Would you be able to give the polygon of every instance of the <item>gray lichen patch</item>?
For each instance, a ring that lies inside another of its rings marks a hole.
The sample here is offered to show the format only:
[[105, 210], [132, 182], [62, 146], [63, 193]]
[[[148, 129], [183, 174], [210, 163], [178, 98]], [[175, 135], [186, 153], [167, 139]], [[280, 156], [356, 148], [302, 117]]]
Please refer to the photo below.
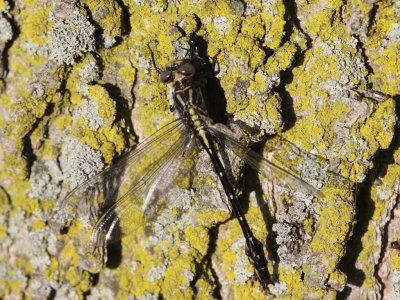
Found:
[[[170, 206], [166, 208], [161, 206], [157, 207], [155, 203], [154, 206], [145, 213], [156, 218], [153, 225], [152, 224], [154, 237], [149, 238], [152, 244], [156, 245], [161, 241], [165, 241], [171, 244], [177, 243], [175, 232], [183, 232], [185, 228], [196, 223], [195, 212], [191, 207], [194, 206], [193, 197], [190, 192], [184, 190], [178, 189], [172, 192], [168, 197]], [[175, 225], [171, 228], [172, 223]], [[174, 214], [175, 218], [171, 218]]]
[[74, 116], [77, 118], [81, 116], [85, 118], [85, 122], [91, 130], [95, 131], [104, 126], [105, 120], [105, 118], [101, 117], [99, 113], [99, 107], [98, 103], [94, 100], [90, 98], [86, 97], [84, 97], [83, 96], [81, 105], [76, 109]]
[[214, 18], [214, 24], [216, 29], [223, 35], [227, 32], [230, 26], [228, 18], [224, 16], [222, 16]]
[[60, 170], [58, 166], [55, 162], [51, 160], [47, 160], [43, 161], [38, 159], [33, 165], [31, 171], [31, 175], [30, 179], [32, 187], [29, 197], [41, 199], [56, 199], [61, 191], [60, 183], [62, 179], [62, 175]]
[[83, 61], [83, 66], [82, 67], [78, 69], [79, 81], [77, 84], [77, 90], [82, 93], [84, 94], [86, 93], [88, 88], [88, 84], [98, 80], [100, 77], [100, 67], [97, 63], [93, 56], [89, 55], [86, 57], [88, 58]]
[[148, 277], [147, 279], [151, 282], [157, 281], [163, 277], [164, 277], [166, 271], [166, 267], [165, 265], [161, 265], [161, 266], [152, 267], [149, 271], [148, 273]]
[[48, 45], [50, 52], [50, 58], [54, 60], [59, 64], [65, 63], [66, 64], [72, 64], [76, 58], [95, 49], [95, 28], [83, 14], [76, 13], [76, 15], [71, 18], [60, 19], [56, 19], [54, 28], [49, 33], [50, 40]]
[[277, 214], [276, 217], [277, 222], [272, 227], [274, 232], [276, 232], [276, 242], [279, 247], [277, 253], [280, 258], [282, 266], [291, 267], [296, 267], [304, 263], [304, 257], [306, 257], [306, 248], [305, 244], [310, 242], [312, 237], [308, 232], [307, 234], [303, 224], [312, 214], [312, 207], [301, 201], [296, 201], [295, 203]]
[[[2, 15], [0, 13], [0, 78], [2, 77], [5, 70], [4, 69], [4, 62], [7, 59], [3, 57], [5, 55], [4, 51], [7, 44], [12, 39], [13, 35], [13, 30], [9, 20]], [[2, 85], [0, 81], [0, 94], [2, 91]]]
[[[43, 272], [49, 268], [51, 261], [50, 255], [54, 254], [54, 250], [55, 236], [51, 234], [48, 227], [33, 230], [36, 221], [41, 223], [44, 216], [40, 213], [34, 213], [29, 221], [26, 218], [26, 213], [14, 211], [12, 215], [8, 217], [0, 215], [1, 222], [7, 225], [7, 229], [6, 234], [1, 238], [0, 255], [4, 256], [9, 255], [10, 259], [5, 262], [0, 262], [0, 291], [4, 292], [8, 289], [18, 287], [24, 289], [29, 295], [33, 293], [36, 295], [47, 296], [50, 289], [51, 282], [46, 278], [42, 276]], [[26, 273], [26, 267], [32, 268], [33, 272], [29, 277]], [[13, 258], [18, 257], [18, 259]]]
[[246, 246], [246, 242], [244, 238], [238, 238], [232, 245], [230, 249], [236, 253], [238, 253], [236, 256], [236, 260], [235, 265], [232, 266], [235, 271], [234, 271], [236, 276], [234, 282], [237, 284], [242, 285], [244, 284], [254, 276], [253, 272], [247, 269], [246, 266], [249, 264], [248, 259], [244, 253], [243, 248], [244, 250]]
[[101, 154], [88, 146], [81, 143], [76, 139], [70, 136], [64, 140], [62, 147], [62, 153], [59, 159], [61, 169], [64, 175], [64, 180], [68, 182], [73, 188], [95, 174], [100, 172], [104, 167]]
[[11, 40], [13, 34], [12, 27], [9, 21], [5, 18], [0, 15], [0, 45], [7, 42], [7, 41]]

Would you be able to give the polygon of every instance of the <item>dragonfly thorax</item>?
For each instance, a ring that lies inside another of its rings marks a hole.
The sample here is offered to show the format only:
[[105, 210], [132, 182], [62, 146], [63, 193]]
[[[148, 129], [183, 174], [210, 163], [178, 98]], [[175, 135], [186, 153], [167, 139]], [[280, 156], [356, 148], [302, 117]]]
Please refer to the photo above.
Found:
[[205, 62], [200, 59], [196, 60], [202, 64], [196, 65], [196, 61], [182, 60], [176, 61], [168, 64], [165, 70], [160, 73], [160, 80], [164, 83], [171, 84], [173, 89], [173, 104], [180, 114], [190, 116], [189, 111], [192, 108], [202, 114], [207, 114], [202, 88], [206, 85], [207, 81], [206, 78], [208, 73], [204, 71]]

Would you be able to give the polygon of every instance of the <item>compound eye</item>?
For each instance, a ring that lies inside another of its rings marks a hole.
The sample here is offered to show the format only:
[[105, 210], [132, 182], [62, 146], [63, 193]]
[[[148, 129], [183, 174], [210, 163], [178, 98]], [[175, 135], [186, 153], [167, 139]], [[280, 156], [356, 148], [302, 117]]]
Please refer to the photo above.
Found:
[[165, 70], [160, 73], [160, 78], [161, 82], [166, 83], [170, 81], [171, 81], [172, 77], [172, 72], [169, 70]]
[[192, 64], [188, 63], [186, 63], [179, 67], [178, 72], [186, 76], [191, 76], [195, 74], [195, 68]]

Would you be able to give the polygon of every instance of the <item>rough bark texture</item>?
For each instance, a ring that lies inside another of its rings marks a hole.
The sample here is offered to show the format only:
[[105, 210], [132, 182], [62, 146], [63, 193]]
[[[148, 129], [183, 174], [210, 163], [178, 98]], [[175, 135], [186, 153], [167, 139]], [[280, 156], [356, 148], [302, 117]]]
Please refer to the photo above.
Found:
[[[399, 112], [400, 90], [400, 1], [299, 1], [107, 0], [0, 0], [0, 296], [4, 299], [35, 298], [100, 299], [173, 299], [192, 298], [261, 299], [267, 295], [289, 299], [400, 299], [400, 210], [399, 205], [400, 185]], [[325, 196], [318, 198], [305, 197], [269, 184], [261, 177], [258, 184], [248, 179], [242, 190], [246, 215], [258, 239], [265, 243], [272, 281], [267, 291], [262, 289], [244, 252], [244, 241], [237, 223], [220, 204], [218, 209], [201, 208], [202, 203], [223, 201], [223, 193], [209, 165], [205, 164], [192, 184], [192, 190], [176, 197], [193, 208], [175, 218], [176, 202], [158, 221], [163, 228], [175, 228], [171, 234], [159, 234], [154, 241], [137, 233], [123, 237], [120, 248], [111, 251], [111, 262], [94, 276], [89, 273], [79, 249], [85, 225], [79, 222], [61, 234], [50, 227], [48, 220], [54, 206], [72, 187], [99, 171], [171, 119], [165, 87], [161, 85], [151, 59], [150, 48], [158, 67], [187, 55], [190, 36], [200, 55], [217, 60], [219, 72], [207, 90], [207, 99], [232, 120], [269, 135], [278, 134], [311, 155], [302, 161], [291, 149], [280, 149], [284, 161], [293, 169], [306, 168], [305, 176], [312, 177]], [[323, 177], [314, 167], [304, 167], [316, 157], [323, 157], [326, 166], [340, 176]]]

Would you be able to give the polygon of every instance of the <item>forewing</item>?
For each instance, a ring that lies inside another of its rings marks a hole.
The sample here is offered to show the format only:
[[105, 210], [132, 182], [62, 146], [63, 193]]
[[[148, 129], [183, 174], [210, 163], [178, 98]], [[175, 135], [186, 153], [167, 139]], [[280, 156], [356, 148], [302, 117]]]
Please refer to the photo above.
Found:
[[[165, 126], [141, 143], [131, 152], [101, 173], [91, 178], [74, 189], [63, 199], [55, 210], [52, 219], [59, 223], [68, 224], [71, 218], [76, 220], [78, 216], [87, 221], [92, 231], [85, 249], [100, 260], [105, 259], [104, 255], [107, 240], [120, 238], [120, 234], [113, 235], [117, 226], [124, 232], [136, 228], [140, 228], [141, 222], [145, 224], [145, 219], [150, 218], [150, 212], [146, 212], [146, 208], [151, 204], [155, 205], [154, 198], [161, 197], [162, 193], [154, 192], [157, 188], [157, 182], [163, 188], [174, 179], [176, 167], [191, 137], [180, 119]], [[131, 226], [134, 222], [135, 227]], [[162, 182], [160, 184], [162, 174]]]

